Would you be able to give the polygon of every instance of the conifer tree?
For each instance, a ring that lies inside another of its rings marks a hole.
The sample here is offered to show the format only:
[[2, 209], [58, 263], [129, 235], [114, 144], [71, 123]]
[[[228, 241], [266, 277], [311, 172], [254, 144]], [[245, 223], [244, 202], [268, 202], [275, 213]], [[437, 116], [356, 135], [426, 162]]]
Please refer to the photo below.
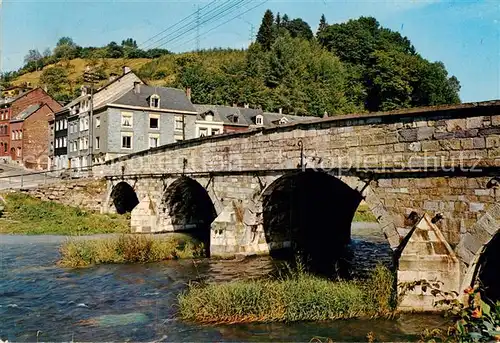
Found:
[[260, 27], [257, 36], [256, 40], [263, 48], [266, 51], [270, 50], [271, 47], [274, 42], [275, 38], [275, 29], [274, 16], [271, 10], [267, 9], [265, 13]]

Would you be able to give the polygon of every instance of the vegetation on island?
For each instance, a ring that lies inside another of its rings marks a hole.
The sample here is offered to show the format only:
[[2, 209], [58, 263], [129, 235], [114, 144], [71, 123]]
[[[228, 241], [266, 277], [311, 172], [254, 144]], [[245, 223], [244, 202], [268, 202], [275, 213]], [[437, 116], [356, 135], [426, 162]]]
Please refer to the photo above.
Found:
[[70, 239], [63, 244], [60, 249], [61, 257], [59, 263], [61, 266], [74, 268], [100, 264], [131, 263], [139, 263], [158, 262], [167, 260], [205, 257], [205, 249], [203, 243], [197, 241], [188, 235], [174, 234], [166, 236], [159, 236], [132, 234], [115, 237], [83, 240], [79, 239]]
[[85, 235], [111, 233], [125, 233], [130, 231], [130, 226], [129, 219], [125, 216], [113, 214], [98, 214], [89, 212], [77, 207], [69, 206], [50, 201], [45, 201], [20, 193], [9, 193], [4, 195], [5, 201], [3, 214], [0, 220], [0, 233], [7, 234], [22, 234], [35, 235], [42, 234], [65, 235]]
[[191, 284], [187, 290], [178, 297], [180, 315], [184, 320], [205, 323], [281, 322], [306, 321], [317, 321], [366, 317], [391, 317], [395, 308], [394, 275], [390, 270], [380, 265], [373, 270], [369, 279], [364, 281], [355, 280], [351, 281], [331, 281], [313, 275], [305, 271], [299, 264], [299, 268], [288, 276], [275, 279], [261, 279], [209, 284]]
[[443, 63], [428, 61], [417, 52], [410, 40], [399, 33], [383, 27], [373, 17], [364, 17], [337, 24], [328, 24], [326, 17], [322, 16], [316, 34], [311, 30], [310, 25], [300, 18], [290, 19], [287, 15], [273, 14], [269, 9], [264, 15], [256, 40], [246, 50], [220, 49], [174, 54], [164, 49], [141, 50], [135, 40], [128, 38], [120, 43], [112, 42], [104, 47], [80, 47], [71, 38], [62, 37], [52, 51], [48, 50], [41, 54], [36, 50], [31, 50], [26, 57], [24, 66], [16, 72], [4, 73], [0, 80], [0, 85], [17, 84], [30, 80], [32, 84], [45, 85], [52, 96], [59, 100], [68, 100], [76, 96], [83, 81], [84, 66], [89, 65], [104, 81], [113, 73], [119, 73], [120, 65], [128, 65], [134, 68], [140, 77], [153, 85], [192, 88], [192, 99], [194, 103], [205, 103], [229, 105], [236, 104], [262, 108], [268, 111], [277, 111], [281, 108], [284, 113], [321, 116], [326, 112], [331, 115], [353, 112], [359, 113], [390, 110], [420, 106], [459, 103], [460, 82], [454, 76], [450, 77]]

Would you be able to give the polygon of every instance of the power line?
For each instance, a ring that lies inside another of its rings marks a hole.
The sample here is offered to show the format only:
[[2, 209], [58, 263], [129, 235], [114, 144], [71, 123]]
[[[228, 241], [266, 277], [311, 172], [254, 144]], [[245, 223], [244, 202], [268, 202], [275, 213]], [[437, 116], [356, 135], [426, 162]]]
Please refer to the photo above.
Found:
[[[140, 44], [139, 46], [143, 46], [144, 45], [148, 42], [159, 36], [178, 25], [191, 17], [195, 15], [195, 13], [191, 13], [191, 14], [181, 19], [177, 22], [170, 26], [165, 29], [157, 34], [151, 37], [147, 40]], [[208, 4], [204, 6], [204, 7], [200, 9], [203, 10], [208, 7], [212, 5], [213, 3], [217, 2], [217, 0], [213, 0]], [[0, 0], [1, 3], [2, 0]]]
[[[264, 0], [264, 1], [248, 9], [242, 13], [237, 15], [226, 21], [220, 24], [201, 34], [201, 37], [224, 25], [228, 23], [242, 15], [247, 13], [256, 8], [263, 5], [264, 4], [270, 0]], [[177, 48], [185, 45], [193, 41], [193, 39], [191, 39], [175, 47], [177, 47]], [[253, 40], [253, 33], [252, 35], [252, 42]]]
[[[170, 36], [196, 23], [196, 17], [195, 19], [190, 21], [186, 23], [182, 26], [176, 29], [172, 32], [166, 35], [161, 38], [156, 40], [148, 45], [148, 46], [143, 49], [145, 49], [149, 48], [163, 41], [169, 37]], [[204, 17], [209, 15], [214, 12], [218, 11], [222, 8], [228, 4], [232, 2], [232, 0], [228, 0], [224, 3], [223, 3], [204, 14], [200, 17]], [[191, 16], [196, 15], [195, 11]]]
[[196, 27], [196, 51], [199, 51], [200, 47], [200, 36], [199, 38], [200, 32], [200, 9], [199, 5], [198, 5], [196, 21], [197, 26]]
[[[246, 5], [247, 4], [241, 4], [245, 2], [245, 1], [249, 3], [253, 2], [253, 0], [239, 0], [238, 2], [221, 11], [213, 16], [207, 19], [200, 23], [200, 25], [202, 25], [208, 22], [219, 19], [223, 18], [229, 14], [233, 12], [239, 7]], [[176, 41], [177, 39], [193, 30], [195, 28], [191, 28], [184, 32], [182, 32], [176, 36], [164, 42], [160, 45], [157, 47], [159, 48], [164, 46], [169, 43]], [[192, 42], [193, 40], [194, 39], [189, 40]], [[229, 10], [229, 13], [225, 13], [228, 12]]]

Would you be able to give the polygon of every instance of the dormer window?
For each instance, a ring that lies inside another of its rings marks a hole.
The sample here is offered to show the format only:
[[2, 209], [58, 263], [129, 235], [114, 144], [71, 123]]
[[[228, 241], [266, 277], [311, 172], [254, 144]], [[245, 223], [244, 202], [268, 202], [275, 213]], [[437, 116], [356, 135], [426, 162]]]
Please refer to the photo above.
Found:
[[289, 123], [288, 122], [288, 119], [285, 117], [284, 117], [280, 119], [279, 123], [280, 125], [285, 124]]
[[207, 121], [213, 121], [213, 116], [211, 112], [210, 112], [206, 114], [205, 119]]
[[153, 108], [160, 108], [160, 97], [156, 94], [155, 94], [150, 97], [150, 107]]
[[232, 122], [234, 123], [238, 123], [238, 114], [237, 116], [236, 114], [232, 116]]
[[263, 116], [261, 115], [257, 115], [255, 118], [255, 124], [258, 125], [263, 125]]

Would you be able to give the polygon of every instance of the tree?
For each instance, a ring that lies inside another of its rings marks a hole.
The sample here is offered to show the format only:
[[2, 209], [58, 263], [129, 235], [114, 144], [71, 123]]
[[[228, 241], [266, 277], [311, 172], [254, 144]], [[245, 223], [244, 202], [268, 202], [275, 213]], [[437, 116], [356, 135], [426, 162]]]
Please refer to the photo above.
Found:
[[52, 52], [50, 48], [46, 48], [43, 53], [43, 57], [46, 58], [50, 57], [52, 54]]
[[276, 21], [276, 27], [279, 29], [282, 23], [281, 21], [281, 17], [279, 11], [276, 16], [275, 23]]
[[35, 62], [41, 59], [43, 57], [37, 49], [32, 49], [30, 50], [29, 50], [27, 55], [25, 55], [24, 60], [24, 61], [26, 64], [30, 62]]
[[124, 51], [123, 47], [118, 45], [117, 43], [113, 41], [108, 44], [106, 48], [106, 57], [111, 58], [122, 58], [124, 55]]
[[78, 57], [79, 49], [79, 48], [73, 41], [70, 37], [62, 37], [58, 41], [54, 50], [54, 56], [59, 59], [64, 59], [68, 60], [73, 59]]
[[287, 22], [287, 24], [283, 26], [287, 29], [293, 39], [297, 37], [302, 38], [309, 40], [313, 38], [313, 34], [311, 29], [308, 23], [304, 21], [300, 18], [296, 18], [291, 21]]
[[269, 50], [274, 42], [275, 38], [275, 34], [274, 17], [272, 11], [268, 9], [265, 13], [260, 27], [258, 32], [256, 41], [261, 44], [265, 51]]
[[328, 24], [326, 20], [326, 18], [324, 14], [322, 14], [316, 35], [318, 37], [320, 37], [324, 32], [328, 26]]
[[127, 38], [127, 39], [122, 41], [121, 45], [124, 47], [130, 47], [136, 49], [138, 48], [136, 41], [131, 38]]
[[46, 68], [42, 73], [40, 77], [40, 83], [47, 87], [47, 90], [50, 95], [54, 96], [58, 94], [60, 95], [64, 89], [68, 84], [68, 74], [66, 69], [60, 66], [53, 66], [55, 67]]

